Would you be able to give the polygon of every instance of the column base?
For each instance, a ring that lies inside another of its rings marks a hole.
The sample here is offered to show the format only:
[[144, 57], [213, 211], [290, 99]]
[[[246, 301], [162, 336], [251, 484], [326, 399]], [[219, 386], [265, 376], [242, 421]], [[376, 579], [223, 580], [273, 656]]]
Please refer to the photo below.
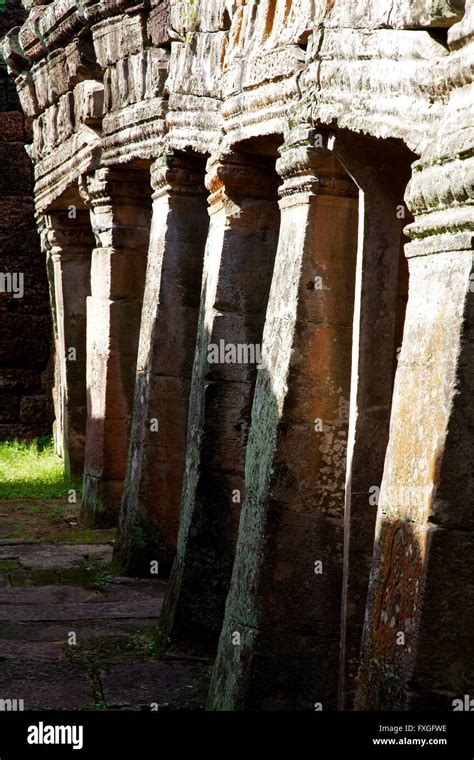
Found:
[[87, 527], [96, 528], [111, 528], [116, 526], [117, 522], [117, 517], [120, 507], [123, 489], [123, 480], [105, 480], [87, 473], [84, 475], [83, 488], [83, 494], [81, 512], [81, 518]]
[[[335, 693], [331, 701], [327, 700], [327, 685], [333, 681], [332, 674], [337, 671], [339, 654], [339, 641], [288, 631], [284, 629], [258, 629], [241, 624], [228, 618], [225, 623], [220, 642], [226, 641], [226, 657], [220, 657], [213, 672], [207, 707], [211, 711], [326, 711], [335, 709]], [[317, 684], [324, 684], [324, 695]], [[318, 672], [318, 679], [313, 677]]]
[[127, 526], [127, 531], [125, 535], [120, 535], [115, 545], [113, 558], [114, 568], [124, 575], [136, 577], [150, 577], [151, 562], [158, 562], [158, 575], [153, 577], [168, 578], [171, 572], [175, 552], [170, 549], [169, 542], [160, 536], [159, 526], [134, 514], [132, 523]]

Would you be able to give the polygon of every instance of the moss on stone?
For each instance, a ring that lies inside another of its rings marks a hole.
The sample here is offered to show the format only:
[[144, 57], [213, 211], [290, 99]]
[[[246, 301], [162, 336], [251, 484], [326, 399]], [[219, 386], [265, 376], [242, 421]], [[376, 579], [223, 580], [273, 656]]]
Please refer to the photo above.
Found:
[[150, 578], [150, 562], [157, 561], [159, 570], [158, 576], [164, 578], [169, 576], [174, 558], [168, 547], [158, 534], [156, 527], [136, 515], [125, 536], [119, 536], [114, 550], [113, 567], [116, 572], [134, 577]]
[[405, 708], [403, 704], [404, 698], [403, 690], [404, 680], [403, 675], [394, 667], [387, 662], [382, 662], [376, 657], [372, 657], [369, 662], [374, 671], [379, 671], [376, 680], [379, 681], [377, 703], [378, 709], [386, 711], [400, 710]]
[[3, 574], [11, 573], [19, 570], [21, 567], [20, 563], [16, 560], [0, 559], [0, 573]]
[[[72, 568], [55, 567], [46, 569], [42, 568], [24, 568], [18, 562], [9, 572], [10, 579], [12, 586], [34, 586], [69, 585], [82, 586], [86, 588], [93, 588], [99, 586], [107, 585], [113, 578], [110, 567], [110, 563], [93, 560]], [[3, 570], [0, 564], [0, 573]]]
[[131, 660], [135, 661], [148, 659], [151, 655], [153, 642], [151, 635], [145, 633], [135, 632], [134, 636], [107, 636], [79, 641], [74, 646], [64, 643], [63, 648], [65, 657], [68, 661], [81, 667], [91, 673], [97, 673], [104, 667], [123, 663]]
[[173, 626], [181, 583], [182, 567], [180, 563], [176, 561], [173, 567], [164, 601], [161, 609], [155, 634], [155, 653], [157, 658], [160, 659], [164, 657], [169, 643], [169, 637]]
[[98, 529], [84, 528], [76, 530], [66, 530], [58, 532], [52, 535], [45, 535], [38, 537], [38, 540], [45, 543], [68, 545], [92, 545], [112, 543], [116, 538], [116, 529]]

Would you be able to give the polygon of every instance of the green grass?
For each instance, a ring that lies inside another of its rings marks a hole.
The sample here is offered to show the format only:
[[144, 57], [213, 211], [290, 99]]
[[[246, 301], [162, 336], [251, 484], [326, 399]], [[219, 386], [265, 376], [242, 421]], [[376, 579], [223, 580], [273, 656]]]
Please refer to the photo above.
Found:
[[54, 453], [52, 437], [43, 437], [29, 443], [16, 441], [0, 442], [0, 499], [32, 498], [41, 499], [56, 499], [67, 498], [69, 490], [74, 488], [77, 492], [77, 498], [80, 499], [80, 486], [71, 482], [65, 477], [63, 461]]

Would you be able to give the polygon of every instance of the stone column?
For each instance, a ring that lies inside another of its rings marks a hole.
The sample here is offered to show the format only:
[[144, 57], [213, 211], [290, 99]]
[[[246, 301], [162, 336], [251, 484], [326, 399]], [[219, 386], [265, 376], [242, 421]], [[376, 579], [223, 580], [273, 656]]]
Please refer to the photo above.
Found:
[[278, 181], [273, 160], [236, 153], [209, 163], [206, 183], [210, 193], [210, 226], [205, 255], [198, 334], [190, 395], [186, 468], [183, 485], [181, 515], [176, 558], [159, 625], [159, 639], [208, 645], [215, 650], [223, 618], [225, 602], [231, 575], [240, 510], [244, 492], [244, 458], [257, 365], [260, 358], [262, 332], [278, 237], [279, 219], [277, 200]]
[[246, 458], [246, 500], [242, 510], [235, 563], [209, 698], [210, 709], [328, 709], [336, 706], [342, 573], [344, 493], [351, 361], [352, 319], [357, 242], [358, 192], [328, 148], [314, 148], [315, 134], [310, 128], [298, 128], [283, 147], [277, 169], [285, 181], [281, 190], [281, 230], [263, 337], [263, 366], [258, 372]]
[[53, 430], [54, 448], [56, 455], [63, 459], [63, 428], [62, 415], [63, 417], [61, 382], [61, 364], [58, 351], [58, 335], [57, 314], [55, 292], [55, 284], [54, 265], [51, 255], [51, 251], [54, 244], [54, 235], [47, 225], [47, 218], [45, 214], [36, 214], [36, 222], [40, 240], [41, 249], [45, 258], [49, 295], [49, 303], [52, 320], [52, 328], [54, 373], [51, 390], [53, 409]]
[[406, 199], [416, 218], [408, 231], [413, 240], [406, 248], [410, 272], [410, 290], [403, 343], [396, 375], [390, 433], [377, 517], [376, 538], [364, 631], [356, 709], [473, 709], [469, 701], [474, 694], [474, 584], [472, 559], [474, 550], [474, 404], [474, 349], [473, 194], [474, 159], [472, 155], [472, 72], [459, 65], [474, 30], [474, 6], [462, 22], [448, 31], [451, 54], [448, 83], [455, 90], [445, 111], [443, 121], [420, 161], [415, 164]]
[[157, 160], [152, 169], [153, 213], [137, 368], [137, 376], [127, 472], [115, 560], [127, 572], [133, 574], [150, 574], [150, 561], [158, 561], [160, 575], [168, 575], [175, 554], [179, 520], [182, 482], [185, 463], [188, 405], [198, 321], [204, 249], [209, 221], [204, 181], [205, 161], [201, 157], [182, 154], [168, 154]]
[[87, 303], [87, 380], [88, 406], [83, 503], [83, 517], [87, 524], [99, 527], [112, 526], [117, 523], [126, 469], [129, 429], [133, 403], [137, 355], [151, 216], [151, 194], [149, 170], [125, 166], [112, 168], [102, 168], [84, 179], [83, 192], [91, 208], [91, 219], [97, 245], [92, 254], [91, 277], [91, 294]]
[[94, 242], [88, 212], [71, 205], [69, 209], [51, 210], [44, 215], [41, 223], [43, 240], [46, 240], [51, 283], [51, 293], [54, 319], [56, 366], [55, 398], [57, 451], [64, 457], [66, 472], [69, 477], [79, 480], [83, 474], [87, 408], [86, 385], [86, 302], [90, 292], [90, 279], [91, 257]]
[[353, 708], [370, 569], [373, 550], [378, 494], [382, 478], [388, 435], [397, 351], [400, 346], [407, 292], [407, 270], [403, 247], [403, 230], [409, 215], [404, 204], [404, 193], [409, 179], [412, 154], [401, 146], [391, 145], [342, 131], [337, 134], [334, 151], [360, 188], [360, 222], [354, 312], [350, 408], [346, 481], [344, 574], [341, 630], [340, 709]]

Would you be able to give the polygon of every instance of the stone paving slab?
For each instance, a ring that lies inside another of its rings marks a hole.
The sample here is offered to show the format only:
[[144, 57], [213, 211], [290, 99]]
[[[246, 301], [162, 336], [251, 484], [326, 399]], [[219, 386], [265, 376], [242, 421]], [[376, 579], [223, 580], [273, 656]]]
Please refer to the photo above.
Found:
[[113, 547], [109, 545], [65, 545], [20, 543], [0, 546], [0, 559], [17, 560], [25, 568], [40, 568], [44, 570], [56, 568], [68, 569], [73, 568], [89, 559], [99, 561], [110, 562], [112, 558]]
[[[0, 547], [3, 547], [18, 546], [19, 543], [18, 538], [9, 538], [5, 539], [1, 539], [0, 542]], [[30, 541], [22, 541], [21, 544], [24, 545], [29, 545], [34, 543], [33, 539]]]
[[15, 606], [34, 605], [43, 606], [56, 604], [60, 605], [64, 604], [83, 603], [93, 601], [95, 597], [99, 596], [100, 592], [92, 589], [70, 586], [49, 586], [31, 587], [9, 587], [0, 589], [0, 607], [7, 605], [17, 605]]
[[100, 604], [104, 602], [127, 603], [132, 607], [138, 599], [151, 598], [155, 600], [155, 604], [161, 604], [166, 586], [162, 581], [150, 581], [142, 584], [138, 583], [125, 585], [112, 583], [99, 588], [86, 588], [78, 586], [65, 586], [18, 587], [0, 588], [0, 606], [7, 605], [36, 605], [40, 606], [90, 603]]
[[0, 662], [0, 699], [24, 699], [25, 710], [72, 710], [95, 709], [95, 704], [91, 682], [79, 667], [70, 664], [56, 663]]
[[111, 667], [103, 671], [100, 675], [104, 697], [109, 708], [133, 708], [138, 709], [149, 708], [154, 703], [163, 708], [167, 706], [172, 709], [204, 709], [208, 691], [211, 672], [210, 667], [190, 663], [146, 661], [147, 662], [134, 662]]
[[90, 603], [66, 604], [57, 604], [41, 606], [30, 604], [0, 605], [0, 622], [7, 621], [11, 622], [30, 621], [93, 620], [115, 618], [142, 618], [147, 617], [156, 618], [160, 607], [152, 596], [138, 599], [132, 606], [127, 602], [104, 602], [100, 604]]
[[85, 639], [121, 637], [132, 634], [137, 631], [153, 631], [156, 624], [155, 618], [130, 618], [128, 619], [111, 619], [100, 621], [87, 621], [44, 622], [40, 621], [26, 622], [2, 622], [0, 633], [2, 642], [14, 641], [35, 642], [62, 642], [66, 640], [72, 626], [79, 640]]
[[0, 639], [0, 660], [11, 659], [20, 659], [24, 661], [38, 660], [43, 662], [48, 661], [60, 661], [64, 659], [63, 648], [62, 644], [56, 641], [46, 642], [39, 642], [19, 640], [8, 640]]
[[[84, 710], [104, 709], [131, 710], [151, 709], [153, 703], [163, 710], [204, 709], [210, 677], [210, 665], [177, 654], [178, 659], [159, 662], [153, 658], [153, 635], [166, 588], [166, 582], [160, 579], [137, 579], [114, 576], [109, 568], [112, 557], [112, 546], [108, 544], [50, 544], [7, 540], [0, 543], [0, 561], [4, 561], [0, 578], [0, 699], [23, 699], [27, 710], [36, 709], [53, 710], [57, 709]], [[67, 646], [69, 634], [73, 631], [76, 635], [75, 645]]]

